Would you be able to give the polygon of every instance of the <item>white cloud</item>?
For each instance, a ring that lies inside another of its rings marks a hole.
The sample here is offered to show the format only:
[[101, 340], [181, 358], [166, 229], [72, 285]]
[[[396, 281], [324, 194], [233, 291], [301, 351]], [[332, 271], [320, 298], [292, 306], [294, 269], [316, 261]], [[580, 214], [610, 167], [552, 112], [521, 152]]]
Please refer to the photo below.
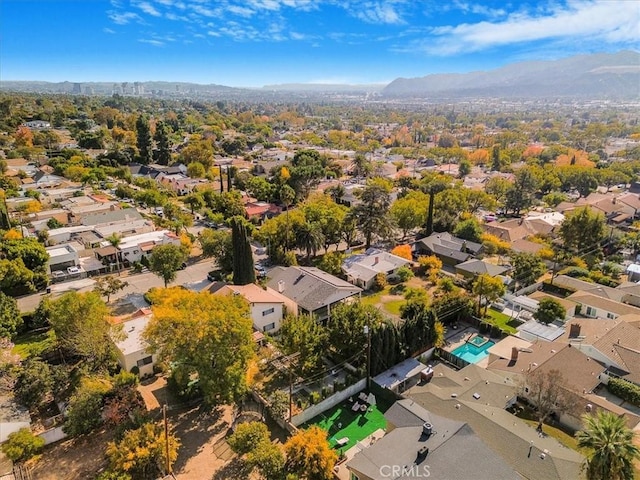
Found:
[[145, 13], [157, 17], [161, 16], [161, 14], [154, 6], [149, 3], [145, 1], [141, 2], [139, 2], [134, 4], [134, 5]]
[[126, 25], [132, 21], [136, 21], [141, 19], [139, 15], [133, 12], [120, 12], [110, 11], [107, 16], [115, 23], [119, 25]]
[[464, 13], [470, 13], [478, 15], [481, 15], [492, 18], [502, 17], [506, 15], [506, 11], [503, 9], [497, 9], [491, 8], [485, 5], [480, 4], [463, 2], [458, 0], [454, 2], [453, 6]]
[[564, 39], [579, 39], [609, 43], [637, 43], [640, 39], [640, 9], [635, 1], [620, 1], [612, 0], [606, 2], [584, 1], [573, 1], [562, 7], [557, 6], [546, 13], [536, 13], [532, 14], [524, 12], [512, 13], [504, 21], [496, 22], [483, 21], [478, 23], [439, 27], [431, 30], [431, 34], [437, 37], [435, 41], [431, 40], [421, 42], [424, 50], [433, 55], [444, 55], [477, 51], [493, 47], [527, 42]]
[[244, 17], [250, 17], [254, 15], [255, 11], [249, 8], [243, 7], [241, 6], [231, 5], [227, 7], [227, 9], [230, 13]]
[[400, 2], [384, 1], [368, 1], [366, 2], [346, 4], [343, 6], [351, 15], [367, 23], [380, 24], [400, 24], [405, 23], [397, 7]]
[[105, 28], [107, 27], [103, 28], [103, 32], [106, 33], [110, 34], [114, 34], [117, 33], [113, 30], [109, 28]]
[[138, 42], [149, 44], [158, 47], [164, 46], [164, 42], [160, 40], [154, 39], [139, 39]]

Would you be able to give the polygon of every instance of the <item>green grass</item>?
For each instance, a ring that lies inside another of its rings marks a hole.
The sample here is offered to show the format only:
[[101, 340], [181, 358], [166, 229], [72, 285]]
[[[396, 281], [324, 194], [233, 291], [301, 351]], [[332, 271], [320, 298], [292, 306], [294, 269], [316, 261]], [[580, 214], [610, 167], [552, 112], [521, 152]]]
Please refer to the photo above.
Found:
[[[353, 412], [351, 409], [352, 404], [344, 401], [312, 419], [300, 427], [305, 429], [315, 425], [328, 432], [328, 440], [331, 448], [335, 448], [338, 439], [348, 437], [349, 442], [340, 448], [340, 452], [344, 452], [355, 445], [358, 441], [362, 440], [374, 432], [379, 429], [386, 429], [387, 423], [382, 411], [377, 405], [373, 405], [365, 412]], [[354, 401], [358, 400], [354, 395]]]
[[30, 332], [20, 335], [13, 341], [14, 346], [11, 353], [19, 355], [24, 359], [33, 356], [37, 356], [55, 344], [55, 335], [52, 329], [48, 331], [40, 332]]
[[517, 331], [515, 326], [518, 322], [513, 321], [509, 316], [503, 313], [493, 309], [489, 308], [487, 311], [487, 315], [489, 318], [487, 319], [488, 323], [494, 324], [510, 334], [515, 334]]
[[387, 312], [393, 315], [400, 316], [400, 310], [402, 306], [406, 303], [403, 297], [396, 300], [392, 300], [384, 302], [381, 300], [382, 296], [386, 296], [391, 295], [391, 290], [392, 286], [388, 286], [381, 291], [367, 295], [363, 296], [361, 299], [362, 304], [367, 305], [371, 305], [375, 306], [382, 303], [382, 308]]
[[[566, 447], [584, 454], [585, 453], [582, 449], [578, 448], [578, 444], [576, 438], [565, 432], [555, 427], [545, 424], [543, 426], [543, 433], [557, 440]], [[522, 419], [533, 428], [537, 428], [538, 424], [538, 420]]]
[[407, 302], [403, 299], [399, 299], [401, 300], [394, 300], [384, 303], [383, 304], [383, 308], [389, 313], [398, 316], [400, 316], [400, 311], [401, 307]]

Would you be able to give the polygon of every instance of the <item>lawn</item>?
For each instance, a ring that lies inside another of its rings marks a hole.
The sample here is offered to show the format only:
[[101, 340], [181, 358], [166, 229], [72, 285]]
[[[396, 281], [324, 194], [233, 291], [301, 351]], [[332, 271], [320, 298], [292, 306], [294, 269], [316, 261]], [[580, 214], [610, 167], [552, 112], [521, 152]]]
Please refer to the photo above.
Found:
[[487, 320], [488, 322], [497, 326], [501, 328], [508, 333], [513, 334], [517, 333], [515, 326], [518, 322], [512, 319], [507, 315], [503, 313], [493, 309], [489, 308], [487, 311], [487, 316], [489, 317]]
[[[374, 432], [379, 429], [386, 429], [387, 423], [382, 410], [383, 406], [374, 405], [370, 406], [368, 410], [364, 412], [361, 411], [355, 412], [351, 409], [352, 404], [344, 401], [312, 419], [300, 427], [304, 429], [316, 425], [328, 432], [328, 438], [331, 448], [336, 448], [337, 440], [347, 437], [349, 441], [339, 449], [339, 453], [344, 452]], [[357, 401], [357, 397], [353, 396], [354, 400]]]
[[52, 329], [48, 331], [30, 332], [20, 335], [13, 341], [14, 345], [12, 352], [14, 354], [20, 355], [21, 358], [25, 359], [32, 356], [39, 356], [43, 352], [55, 344], [55, 335]]
[[[400, 309], [406, 302], [402, 296], [391, 294], [391, 287], [388, 286], [381, 291], [363, 296], [361, 300], [362, 304], [367, 305], [372, 305], [377, 307], [381, 306], [387, 313], [397, 316], [400, 316]], [[383, 296], [399, 297], [397, 299], [391, 300], [383, 300]]]

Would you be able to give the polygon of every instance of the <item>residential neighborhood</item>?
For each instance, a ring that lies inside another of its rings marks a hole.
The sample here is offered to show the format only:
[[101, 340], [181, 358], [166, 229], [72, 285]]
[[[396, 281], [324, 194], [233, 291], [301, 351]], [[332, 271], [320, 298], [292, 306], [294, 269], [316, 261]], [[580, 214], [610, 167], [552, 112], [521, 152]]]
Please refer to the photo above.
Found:
[[393, 478], [593, 480], [592, 467], [602, 425], [615, 430], [631, 453], [621, 453], [627, 472], [639, 472], [640, 382], [640, 135], [633, 109], [564, 105], [553, 111], [539, 106], [508, 112], [480, 105], [443, 116], [437, 107], [393, 107], [311, 103], [305, 112], [284, 104], [196, 103], [169, 101], [160, 109], [153, 98], [47, 96], [65, 115], [54, 120], [30, 94], [1, 93], [13, 113], [0, 116], [0, 330], [3, 372], [0, 396], [0, 478], [67, 479], [306, 479], [379, 480]]

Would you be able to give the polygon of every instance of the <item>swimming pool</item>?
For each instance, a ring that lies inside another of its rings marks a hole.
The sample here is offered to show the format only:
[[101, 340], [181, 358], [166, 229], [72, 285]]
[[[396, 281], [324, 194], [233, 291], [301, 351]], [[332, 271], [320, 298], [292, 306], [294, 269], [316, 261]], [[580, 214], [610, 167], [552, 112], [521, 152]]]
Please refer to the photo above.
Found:
[[458, 347], [451, 352], [454, 355], [470, 363], [477, 363], [488, 356], [489, 354], [487, 350], [496, 343], [481, 336], [477, 335], [472, 338], [466, 343]]

